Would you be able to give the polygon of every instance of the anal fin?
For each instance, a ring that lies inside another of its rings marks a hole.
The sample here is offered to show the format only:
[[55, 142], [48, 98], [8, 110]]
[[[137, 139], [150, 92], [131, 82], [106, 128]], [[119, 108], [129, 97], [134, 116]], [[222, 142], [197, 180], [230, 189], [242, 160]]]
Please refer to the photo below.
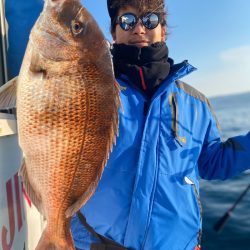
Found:
[[35, 191], [30, 183], [26, 167], [25, 160], [23, 160], [23, 161], [20, 171], [19, 169], [19, 174], [22, 178], [22, 179], [24, 186], [25, 190], [29, 197], [32, 202], [41, 214], [44, 215], [42, 204], [42, 202], [41, 198]]
[[76, 212], [80, 210], [82, 206], [86, 203], [95, 191], [99, 181], [100, 180], [102, 171], [99, 171], [99, 172], [95, 180], [91, 183], [87, 189], [77, 201], [67, 209], [65, 213], [66, 217], [67, 218], [72, 217]]

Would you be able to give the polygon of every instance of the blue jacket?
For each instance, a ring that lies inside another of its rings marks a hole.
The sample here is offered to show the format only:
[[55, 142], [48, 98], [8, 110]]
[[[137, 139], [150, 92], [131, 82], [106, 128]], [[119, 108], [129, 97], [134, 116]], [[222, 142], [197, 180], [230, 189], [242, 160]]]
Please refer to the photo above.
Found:
[[[197, 245], [202, 222], [201, 215], [201, 205], [199, 199], [199, 177], [206, 179], [226, 179], [238, 174], [250, 167], [250, 132], [245, 136], [240, 136], [229, 139], [225, 142], [221, 142], [218, 128], [218, 124], [208, 101], [200, 92], [178, 80], [195, 69], [184, 61], [176, 72], [168, 77], [160, 86], [149, 102], [142, 93], [131, 86], [126, 78], [118, 79], [119, 83], [122, 87], [121, 98], [123, 108], [120, 113], [119, 136], [106, 166], [101, 180], [94, 194], [81, 211], [86, 217], [88, 223], [99, 233], [131, 249], [138, 250], [192, 250]], [[96, 240], [82, 225], [76, 216], [72, 221], [72, 231], [76, 247], [85, 250], [89, 249], [90, 243]]]

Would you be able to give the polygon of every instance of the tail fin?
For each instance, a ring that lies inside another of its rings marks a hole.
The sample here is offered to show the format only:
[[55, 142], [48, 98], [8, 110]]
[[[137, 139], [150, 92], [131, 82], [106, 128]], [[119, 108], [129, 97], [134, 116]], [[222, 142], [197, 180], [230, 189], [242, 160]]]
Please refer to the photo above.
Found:
[[35, 250], [75, 250], [75, 249], [72, 237], [70, 231], [68, 231], [68, 233], [65, 238], [61, 238], [55, 237], [48, 232], [47, 228], [46, 228], [43, 233], [41, 237]]

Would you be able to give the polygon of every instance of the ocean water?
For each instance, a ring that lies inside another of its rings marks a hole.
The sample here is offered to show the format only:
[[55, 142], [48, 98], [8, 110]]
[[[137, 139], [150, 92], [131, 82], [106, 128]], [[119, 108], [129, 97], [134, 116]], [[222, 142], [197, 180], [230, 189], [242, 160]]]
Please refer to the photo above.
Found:
[[[250, 250], [250, 189], [248, 192], [234, 210], [229, 219], [220, 233], [216, 233], [213, 228], [214, 225], [234, 203], [245, 189], [250, 183], [250, 171], [248, 170], [239, 176], [226, 181], [207, 181], [201, 180], [201, 188], [200, 193], [203, 206], [203, 228], [202, 249], [207, 250]], [[210, 100], [214, 109], [222, 129], [221, 134], [222, 138], [225, 140], [229, 137], [246, 134], [250, 129], [250, 92], [248, 93], [211, 98]]]

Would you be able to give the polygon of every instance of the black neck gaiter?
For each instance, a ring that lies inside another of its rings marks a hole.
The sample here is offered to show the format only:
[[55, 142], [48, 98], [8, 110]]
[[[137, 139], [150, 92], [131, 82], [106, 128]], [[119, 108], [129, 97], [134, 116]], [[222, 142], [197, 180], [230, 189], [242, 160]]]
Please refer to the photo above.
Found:
[[115, 75], [118, 79], [121, 74], [125, 75], [130, 79], [131, 83], [146, 93], [148, 97], [152, 96], [159, 85], [168, 75], [170, 70], [170, 64], [168, 60], [168, 49], [165, 42], [159, 42], [146, 47], [141, 48], [137, 48], [136, 46], [121, 44], [114, 44], [111, 52], [113, 56], [114, 67]]

